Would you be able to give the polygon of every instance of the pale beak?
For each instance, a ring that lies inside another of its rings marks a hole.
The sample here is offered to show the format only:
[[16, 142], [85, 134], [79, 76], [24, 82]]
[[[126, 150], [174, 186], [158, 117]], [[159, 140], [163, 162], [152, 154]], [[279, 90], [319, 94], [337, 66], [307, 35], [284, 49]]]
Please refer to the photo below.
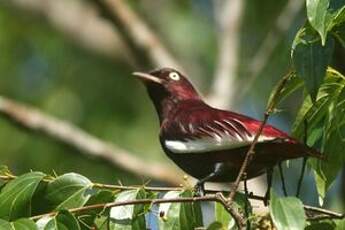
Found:
[[150, 82], [154, 82], [160, 84], [164, 83], [163, 82], [160, 78], [154, 76], [147, 73], [139, 72], [133, 72], [135, 73], [131, 73], [135, 76], [139, 77], [141, 80]]

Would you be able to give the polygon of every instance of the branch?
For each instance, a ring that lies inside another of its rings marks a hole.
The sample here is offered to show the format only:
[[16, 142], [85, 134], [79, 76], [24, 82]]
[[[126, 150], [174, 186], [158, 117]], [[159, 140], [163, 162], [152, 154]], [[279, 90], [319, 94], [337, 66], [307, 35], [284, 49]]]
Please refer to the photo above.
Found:
[[219, 31], [218, 34], [218, 60], [214, 80], [209, 97], [209, 102], [213, 105], [219, 107], [230, 107], [233, 103], [235, 98], [234, 95], [237, 86], [236, 81], [236, 76], [238, 64], [238, 52], [241, 20], [244, 9], [244, 0], [239, 0], [225, 1], [225, 2], [214, 0], [216, 21], [218, 22]]
[[[113, 185], [109, 184], [93, 183], [92, 187], [100, 189], [106, 189], [122, 191], [126, 190], [130, 190], [143, 189], [146, 191], [160, 192], [177, 191], [183, 191], [186, 189], [183, 187], [158, 187], [154, 186], [154, 187], [139, 185], [123, 186], [125, 185]], [[341, 219], [345, 218], [345, 215], [340, 213], [325, 209], [306, 205], [303, 206], [307, 214], [309, 220], [317, 220], [330, 218], [335, 219]], [[203, 197], [202, 199], [207, 199], [216, 196], [220, 201], [224, 205], [228, 205], [226, 198], [221, 194], [229, 191], [211, 190], [206, 190], [207, 193], [216, 193], [211, 196], [206, 196], [207, 198]], [[0, 175], [0, 179], [6, 181], [5, 182], [18, 178], [10, 173], [5, 173], [2, 175]], [[251, 193], [248, 194], [248, 199], [264, 201], [265, 197], [255, 195]], [[34, 219], [38, 219], [44, 216], [58, 214], [55, 212], [50, 213], [32, 217]], [[86, 209], [87, 210], [95, 206], [88, 206], [89, 208], [82, 207], [77, 209], [73, 212], [78, 212]], [[48, 178], [42, 179], [46, 182], [50, 182], [55, 178]], [[105, 206], [105, 204], [97, 204], [97, 208], [101, 207], [101, 208]], [[168, 202], [172, 200], [169, 199], [164, 199]], [[179, 202], [174, 200], [171, 202]], [[119, 206], [119, 202], [118, 204], [115, 206]], [[234, 211], [236, 216], [236, 209], [235, 211]], [[243, 217], [239, 217], [242, 218], [244, 224]], [[180, 202], [185, 202], [184, 200]]]
[[269, 117], [269, 113], [267, 111], [264, 116], [264, 118], [259, 128], [258, 132], [257, 132], [251, 145], [246, 154], [246, 156], [243, 162], [238, 175], [234, 184], [233, 189], [230, 194], [228, 200], [229, 204], [231, 204], [232, 203], [236, 193], [238, 186], [239, 188], [239, 183], [242, 181], [245, 176], [245, 172], [255, 153], [254, 149], [256, 144], [257, 144], [259, 137], [260, 136], [267, 121]]
[[277, 89], [274, 93], [267, 106], [264, 116], [264, 118], [255, 136], [253, 141], [248, 150], [246, 154], [246, 156], [243, 162], [238, 175], [234, 184], [233, 189], [229, 195], [228, 200], [228, 204], [232, 204], [234, 198], [240, 182], [245, 178], [246, 170], [253, 157], [255, 153], [254, 148], [255, 150], [255, 145], [256, 145], [265, 125], [270, 115], [273, 111], [275, 107], [276, 99], [279, 95], [288, 81], [288, 80], [290, 76], [290, 72], [284, 76], [277, 87]]
[[[187, 198], [165, 199], [145, 199], [132, 201], [120, 202], [115, 202], [103, 204], [97, 204], [68, 210], [73, 213], [92, 209], [103, 208], [108, 208], [118, 206], [122, 206], [132, 204], [140, 204], [151, 203], [151, 204], [181, 202], [211, 201], [217, 201], [223, 204], [224, 208], [232, 215], [236, 222], [239, 228], [244, 230], [246, 225], [246, 221], [241, 215], [238, 210], [231, 205], [227, 204], [226, 199], [221, 192], [216, 192], [218, 193], [208, 196], [197, 197]], [[181, 187], [158, 187], [136, 186], [110, 185], [97, 183], [93, 183], [93, 187], [104, 189], [124, 190], [143, 189], [150, 191], [161, 191], [165, 192], [170, 191], [181, 191], [185, 190]], [[2, 175], [0, 175], [1, 180], [9, 181], [17, 178], [9, 172], [6, 172]], [[59, 212], [51, 212], [49, 213], [31, 217], [32, 220], [36, 220], [41, 218], [45, 216], [52, 216], [57, 214]], [[44, 178], [43, 180], [49, 183], [55, 178]]]
[[[154, 205], [152, 204], [169, 203], [181, 203], [190, 202], [211, 201], [217, 201], [221, 202], [221, 199], [216, 195], [207, 195], [209, 196], [184, 198], [183, 197], [179, 198], [161, 199], [144, 199], [134, 200], [119, 202], [114, 202], [98, 204], [91, 205], [78, 208], [69, 209], [68, 211], [72, 213], [77, 213], [90, 210], [97, 209], [101, 209], [110, 208], [118, 206], [122, 206], [140, 204], [149, 204]], [[49, 213], [35, 216], [31, 217], [32, 220], [37, 220], [43, 217], [48, 217], [57, 215], [58, 214], [57, 210]], [[225, 202], [221, 204], [225, 205]]]
[[0, 113], [3, 117], [32, 132], [37, 132], [68, 145], [76, 149], [81, 153], [90, 157], [96, 157], [104, 160], [114, 165], [130, 172], [139, 177], [143, 176], [171, 184], [177, 185], [181, 183], [180, 177], [181, 173], [170, 167], [157, 163], [146, 162], [123, 149], [112, 144], [104, 142], [96, 137], [65, 121], [59, 120], [34, 109], [4, 97], [0, 97]]
[[272, 54], [279, 43], [282, 39], [283, 35], [286, 34], [289, 29], [296, 18], [296, 16], [301, 10], [305, 3], [304, 1], [296, 0], [289, 0], [288, 2], [282, 10], [275, 23], [272, 29], [268, 33], [252, 59], [249, 65], [248, 70], [249, 74], [246, 80], [246, 84], [243, 84], [243, 87], [237, 88], [235, 92], [238, 98], [242, 99], [245, 95], [251, 88], [259, 74], [260, 74], [269, 61]]
[[128, 48], [121, 38], [119, 36], [118, 32], [108, 23], [98, 16], [95, 7], [82, 1], [58, 0], [6, 0], [1, 2], [2, 5], [7, 5], [13, 8], [22, 10], [38, 16], [49, 23], [54, 29], [65, 35], [68, 39], [72, 40], [75, 44], [112, 60], [120, 61], [124, 61], [134, 66], [135, 65], [133, 57]]
[[[150, 205], [165, 203], [185, 203], [198, 202], [209, 201], [218, 202], [223, 205], [224, 208], [229, 211], [229, 205], [227, 201], [221, 193], [217, 193], [215, 194], [198, 197], [172, 198], [150, 199], [144, 199], [134, 200], [119, 202], [113, 202], [97, 204], [70, 209], [68, 211], [72, 213], [78, 213], [90, 210], [97, 209], [102, 209], [115, 207], [120, 206], [132, 205], [141, 204], [152, 204]], [[320, 218], [325, 219], [343, 219], [345, 215], [324, 209], [303, 205], [306, 211], [310, 211], [322, 214], [321, 216], [319, 215], [312, 217], [308, 218], [308, 220], [320, 220]], [[245, 229], [245, 223], [243, 218], [236, 209], [230, 209], [233, 210], [229, 213], [232, 215], [240, 218], [242, 222], [240, 224], [240, 229]], [[57, 215], [58, 214], [57, 210], [52, 212], [48, 213], [31, 217], [32, 220], [37, 220], [44, 217], [48, 217]], [[260, 199], [264, 199], [263, 197]], [[234, 211], [234, 213], [231, 212]]]
[[[308, 220], [313, 220], [330, 219], [328, 218], [337, 219], [341, 219], [345, 218], [345, 215], [343, 214], [332, 211], [325, 209], [320, 208], [306, 205], [304, 205], [304, 208], [305, 210], [311, 212], [307, 215], [309, 215]], [[313, 215], [313, 213], [322, 214], [320, 215]]]
[[[69, 209], [68, 211], [72, 213], [77, 213], [90, 210], [97, 209], [102, 209], [115, 207], [122, 206], [140, 204], [152, 204], [150, 205], [165, 203], [186, 203], [206, 201], [213, 201], [221, 203], [227, 211], [232, 210], [230, 214], [237, 218], [241, 218], [242, 222], [239, 224], [240, 230], [245, 229], [245, 225], [244, 220], [238, 212], [237, 210], [230, 208], [230, 209], [221, 193], [216, 193], [218, 194], [204, 196], [200, 197], [192, 197], [188, 198], [180, 197], [182, 198], [158, 199], [144, 199], [127, 201], [119, 202], [114, 202], [98, 204], [91, 205], [78, 208]], [[48, 217], [57, 215], [58, 214], [57, 210], [49, 213], [35, 216], [31, 217], [32, 220], [37, 220], [44, 217]]]
[[148, 60], [148, 64], [158, 67], [172, 67], [183, 71], [183, 69], [179, 62], [169, 53], [167, 49], [162, 43], [158, 37], [136, 13], [128, 7], [126, 1], [120, 0], [93, 0], [94, 3], [99, 6], [104, 15], [112, 22], [121, 33], [121, 35], [128, 44], [139, 60], [144, 61], [141, 57], [145, 57], [145, 60]]

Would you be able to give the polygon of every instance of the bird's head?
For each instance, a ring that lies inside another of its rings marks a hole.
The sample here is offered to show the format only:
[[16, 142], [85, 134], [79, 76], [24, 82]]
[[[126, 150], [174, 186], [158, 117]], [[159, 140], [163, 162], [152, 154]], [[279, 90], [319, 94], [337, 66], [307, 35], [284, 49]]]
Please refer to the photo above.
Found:
[[152, 100], [159, 99], [166, 97], [168, 97], [176, 101], [196, 99], [200, 99], [198, 94], [192, 85], [183, 74], [178, 71], [171, 68], [161, 68], [163, 69], [154, 70], [148, 73], [138, 72], [134, 72], [133, 75], [137, 76], [145, 85], [150, 94], [157, 96], [157, 98], [152, 98]]
[[154, 70], [148, 73], [138, 72], [134, 72], [133, 75], [137, 76], [144, 84], [146, 87], [150, 97], [154, 104], [161, 119], [162, 114], [178, 103], [182, 101], [191, 100], [201, 100], [197, 92], [192, 85], [183, 74], [176, 70], [171, 68], [161, 68], [163, 69]]

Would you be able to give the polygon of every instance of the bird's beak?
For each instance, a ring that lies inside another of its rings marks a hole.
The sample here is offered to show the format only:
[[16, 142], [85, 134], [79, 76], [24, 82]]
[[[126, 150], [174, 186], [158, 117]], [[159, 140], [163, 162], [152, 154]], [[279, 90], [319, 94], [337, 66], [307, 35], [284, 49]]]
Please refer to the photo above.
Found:
[[164, 83], [163, 82], [161, 79], [147, 73], [139, 72], [134, 72], [133, 75], [139, 77], [139, 79], [140, 79], [147, 82], [152, 82], [160, 84]]

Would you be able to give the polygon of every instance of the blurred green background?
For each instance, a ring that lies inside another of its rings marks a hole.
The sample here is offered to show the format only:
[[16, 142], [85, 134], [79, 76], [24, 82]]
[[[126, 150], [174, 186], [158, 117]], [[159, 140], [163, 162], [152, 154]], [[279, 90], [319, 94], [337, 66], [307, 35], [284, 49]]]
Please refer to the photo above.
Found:
[[[136, 68], [129, 63], [121, 51], [110, 58], [84, 48], [64, 34], [58, 31], [44, 16], [22, 8], [8, 0], [0, 2], [0, 94], [13, 99], [36, 107], [49, 114], [71, 122], [102, 139], [114, 143], [148, 160], [172, 164], [163, 153], [158, 142], [158, 121], [152, 105], [148, 98], [144, 88], [131, 74]], [[174, 1], [157, 0], [130, 1], [132, 8], [145, 18], [152, 29], [158, 33], [163, 42], [191, 75], [190, 77], [201, 93], [207, 95], [210, 90], [217, 59], [217, 32], [213, 5], [211, 1], [202, 0]], [[77, 150], [53, 141], [49, 138], [33, 134], [17, 128], [5, 119], [0, 119], [0, 163], [6, 165], [18, 175], [32, 169], [50, 173], [54, 171], [59, 174], [72, 171], [82, 174], [97, 182], [115, 183], [119, 180], [126, 184], [142, 183], [141, 179], [104, 162], [77, 154]], [[290, 49], [292, 41], [298, 29], [305, 22], [305, 11], [302, 6], [289, 28], [282, 36], [276, 33], [279, 41], [267, 63], [246, 95], [242, 98], [235, 98], [235, 110], [243, 112], [260, 119], [268, 97], [274, 85], [284, 73], [288, 71], [290, 64]], [[248, 80], [248, 65], [269, 32], [274, 26], [287, 1], [283, 0], [265, 0], [261, 1], [246, 1], [242, 18], [238, 59], [239, 65], [236, 78], [239, 87], [244, 87]], [[301, 98], [301, 94], [296, 96], [284, 104], [282, 113], [273, 117], [270, 121], [280, 128], [289, 131]], [[332, 191], [332, 198], [328, 202], [339, 210], [343, 209], [340, 187], [341, 177]], [[313, 178], [309, 176], [306, 183], [304, 197], [313, 203], [317, 201]], [[333, 64], [340, 71], [345, 72], [344, 52], [337, 48]], [[297, 178], [295, 170], [288, 169], [292, 178]], [[316, 196], [310, 197], [310, 190]], [[294, 179], [290, 187], [294, 187]]]

